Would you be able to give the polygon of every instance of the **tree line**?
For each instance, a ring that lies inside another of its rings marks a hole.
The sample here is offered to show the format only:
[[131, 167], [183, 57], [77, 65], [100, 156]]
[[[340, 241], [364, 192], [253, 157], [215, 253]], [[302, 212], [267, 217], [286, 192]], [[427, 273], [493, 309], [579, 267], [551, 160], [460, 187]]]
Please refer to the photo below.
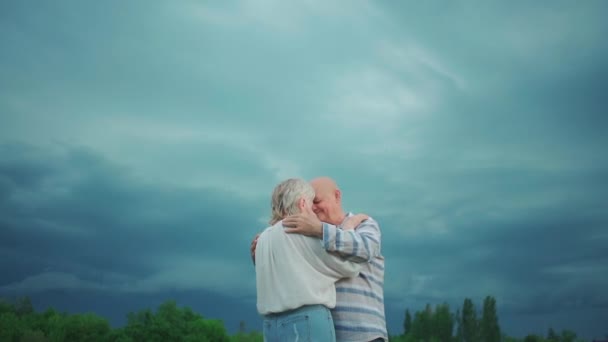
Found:
[[30, 299], [26, 297], [12, 302], [0, 299], [0, 341], [7, 342], [52, 342], [66, 341], [75, 342], [80, 341], [123, 342], [140, 341], [163, 342], [167, 341], [238, 342], [263, 342], [263, 336], [259, 331], [245, 332], [243, 322], [239, 332], [233, 335], [228, 334], [222, 322], [218, 320], [205, 318], [188, 307], [178, 307], [175, 301], [170, 300], [163, 303], [154, 311], [146, 309], [128, 314], [126, 326], [118, 328], [111, 328], [108, 320], [93, 313], [77, 314], [61, 313], [52, 308], [37, 313], [33, 308]]
[[[0, 341], [29, 342], [82, 341], [122, 342], [137, 341], [181, 341], [226, 342], [262, 342], [263, 338], [261, 332], [255, 331], [246, 332], [245, 323], [241, 322], [238, 333], [229, 336], [222, 321], [205, 318], [188, 307], [178, 307], [175, 301], [170, 300], [163, 303], [155, 310], [146, 309], [127, 314], [127, 324], [119, 328], [112, 328], [107, 319], [92, 313], [70, 314], [59, 312], [52, 308], [39, 312], [35, 311], [29, 298], [25, 297], [12, 302], [0, 299]], [[486, 296], [479, 316], [472, 299], [466, 298], [461, 308], [452, 313], [447, 302], [433, 307], [428, 303], [424, 309], [413, 313], [406, 309], [403, 324], [403, 334], [390, 336], [390, 342], [580, 342], [575, 333], [569, 330], [564, 330], [559, 333], [550, 328], [545, 336], [530, 334], [521, 339], [510, 337], [501, 331], [496, 308], [496, 300], [491, 296]]]
[[487, 296], [484, 300], [480, 316], [472, 300], [466, 297], [461, 308], [452, 313], [447, 303], [437, 305], [433, 308], [429, 303], [425, 308], [413, 314], [406, 308], [403, 324], [403, 334], [392, 336], [389, 340], [397, 342], [580, 342], [585, 340], [578, 339], [576, 334], [569, 330], [564, 330], [559, 334], [550, 328], [545, 336], [530, 334], [521, 339], [508, 336], [501, 331], [496, 306], [495, 297]]

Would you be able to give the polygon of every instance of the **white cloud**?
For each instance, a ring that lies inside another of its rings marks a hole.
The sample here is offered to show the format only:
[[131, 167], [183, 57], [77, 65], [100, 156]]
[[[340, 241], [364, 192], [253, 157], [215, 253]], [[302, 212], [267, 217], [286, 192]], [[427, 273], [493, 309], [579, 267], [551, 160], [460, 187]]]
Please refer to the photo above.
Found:
[[440, 58], [416, 42], [411, 37], [403, 42], [398, 43], [387, 40], [381, 41], [378, 45], [377, 51], [383, 65], [389, 66], [393, 70], [408, 76], [420, 83], [427, 88], [427, 91], [433, 90], [447, 79], [460, 91], [466, 91], [467, 83], [464, 77]]
[[343, 75], [336, 79], [328, 110], [333, 119], [344, 126], [373, 131], [379, 130], [384, 133], [397, 131], [407, 119], [416, 118], [426, 110], [430, 104], [422, 93], [407, 84], [388, 71], [380, 68], [369, 66], [353, 66]]

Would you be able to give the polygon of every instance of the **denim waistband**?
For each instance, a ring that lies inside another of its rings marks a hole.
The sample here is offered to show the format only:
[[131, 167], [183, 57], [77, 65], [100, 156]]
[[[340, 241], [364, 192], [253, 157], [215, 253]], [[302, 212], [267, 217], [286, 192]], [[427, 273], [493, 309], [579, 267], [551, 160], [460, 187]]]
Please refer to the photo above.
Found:
[[320, 304], [316, 304], [314, 305], [305, 305], [298, 308], [285, 311], [277, 313], [273, 313], [267, 314], [262, 317], [266, 318], [271, 319], [280, 317], [286, 315], [297, 313], [302, 313], [311, 311], [322, 310], [330, 310], [324, 305]]

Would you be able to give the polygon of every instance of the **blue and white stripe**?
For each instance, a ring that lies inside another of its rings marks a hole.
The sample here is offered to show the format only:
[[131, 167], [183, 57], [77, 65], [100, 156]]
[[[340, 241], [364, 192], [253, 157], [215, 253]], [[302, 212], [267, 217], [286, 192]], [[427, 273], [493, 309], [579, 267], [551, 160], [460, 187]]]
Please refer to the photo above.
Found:
[[327, 251], [335, 252], [350, 260], [362, 263], [359, 277], [342, 279], [336, 283], [336, 289], [337, 299], [336, 306], [332, 311], [332, 316], [335, 324], [337, 341], [368, 341], [378, 338], [388, 339], [385, 316], [383, 292], [384, 272], [384, 258], [380, 252], [380, 246], [381, 236], [379, 227], [376, 221], [370, 218], [359, 225], [355, 230], [345, 231], [333, 225], [323, 224], [323, 245]]

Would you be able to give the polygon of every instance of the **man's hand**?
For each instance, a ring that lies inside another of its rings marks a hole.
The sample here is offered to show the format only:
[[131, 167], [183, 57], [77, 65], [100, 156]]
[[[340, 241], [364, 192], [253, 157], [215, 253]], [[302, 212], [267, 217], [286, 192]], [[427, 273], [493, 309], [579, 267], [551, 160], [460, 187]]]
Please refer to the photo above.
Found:
[[369, 217], [368, 215], [364, 214], [357, 214], [347, 218], [345, 223], [342, 225], [342, 229], [345, 230], [351, 230], [355, 228], [362, 222], [368, 219]]
[[321, 221], [317, 217], [315, 213], [311, 209], [307, 207], [302, 213], [286, 217], [283, 221], [283, 226], [286, 227], [285, 232], [290, 233], [296, 233], [316, 237], [323, 238], [323, 227]]
[[253, 264], [255, 265], [255, 251], [257, 246], [257, 242], [260, 235], [261, 234], [257, 234], [252, 242], [251, 241], [250, 251]]

